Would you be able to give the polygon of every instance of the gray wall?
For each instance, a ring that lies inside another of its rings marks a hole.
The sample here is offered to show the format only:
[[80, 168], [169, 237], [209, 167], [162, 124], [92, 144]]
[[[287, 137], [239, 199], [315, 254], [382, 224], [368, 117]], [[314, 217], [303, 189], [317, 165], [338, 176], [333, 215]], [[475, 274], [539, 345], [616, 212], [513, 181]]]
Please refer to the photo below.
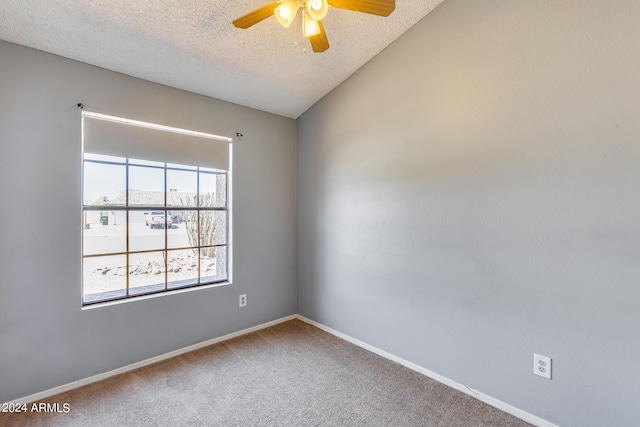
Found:
[[[640, 124], [640, 4], [635, 0], [598, 1], [448, 0], [298, 119], [298, 295], [301, 314], [535, 415], [564, 426], [638, 425], [640, 418]], [[554, 379], [550, 381], [532, 375], [534, 351], [554, 359]]]
[[[296, 121], [133, 78], [16, 45], [0, 41], [0, 245], [0, 403], [100, 373], [291, 314], [296, 313], [295, 193]], [[80, 113], [75, 104], [79, 102], [105, 113], [235, 137], [239, 130], [245, 136], [234, 144], [234, 285], [161, 297], [81, 311], [81, 215], [80, 210], [81, 160]], [[248, 293], [248, 308], [238, 309], [238, 294]]]

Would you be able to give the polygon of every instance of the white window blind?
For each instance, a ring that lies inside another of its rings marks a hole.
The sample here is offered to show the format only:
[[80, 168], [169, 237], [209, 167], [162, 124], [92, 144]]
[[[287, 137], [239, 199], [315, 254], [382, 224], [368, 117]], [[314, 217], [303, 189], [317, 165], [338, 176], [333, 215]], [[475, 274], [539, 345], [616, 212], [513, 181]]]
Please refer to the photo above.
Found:
[[223, 170], [229, 170], [229, 138], [208, 134], [146, 123], [88, 112], [83, 112], [84, 151], [90, 153], [179, 164], [190, 165]]

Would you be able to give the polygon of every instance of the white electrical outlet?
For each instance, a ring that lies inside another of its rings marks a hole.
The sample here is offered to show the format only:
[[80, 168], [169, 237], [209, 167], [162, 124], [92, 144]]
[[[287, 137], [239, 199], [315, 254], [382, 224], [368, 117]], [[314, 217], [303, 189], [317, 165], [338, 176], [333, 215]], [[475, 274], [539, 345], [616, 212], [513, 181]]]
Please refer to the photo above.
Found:
[[246, 294], [242, 294], [240, 295], [239, 296], [239, 307], [246, 307], [247, 305], [247, 296]]
[[545, 378], [551, 380], [552, 368], [552, 359], [548, 357], [536, 354], [534, 354], [534, 374]]

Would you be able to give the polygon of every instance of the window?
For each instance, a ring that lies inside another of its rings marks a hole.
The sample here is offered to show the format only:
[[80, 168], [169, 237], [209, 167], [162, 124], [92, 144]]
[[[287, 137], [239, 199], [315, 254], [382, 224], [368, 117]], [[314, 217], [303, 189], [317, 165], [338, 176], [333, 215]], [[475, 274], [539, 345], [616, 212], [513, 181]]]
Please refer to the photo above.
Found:
[[211, 284], [225, 284], [230, 282], [230, 173], [231, 139], [112, 117], [84, 111], [83, 116], [83, 158], [82, 285], [83, 305]]

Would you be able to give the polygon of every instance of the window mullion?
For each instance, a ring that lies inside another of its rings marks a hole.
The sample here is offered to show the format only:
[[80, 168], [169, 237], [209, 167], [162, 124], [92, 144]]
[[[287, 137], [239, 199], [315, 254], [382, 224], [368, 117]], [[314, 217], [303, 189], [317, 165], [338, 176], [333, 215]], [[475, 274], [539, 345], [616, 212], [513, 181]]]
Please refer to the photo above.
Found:
[[196, 225], [197, 235], [197, 239], [196, 241], [197, 245], [196, 252], [197, 250], [198, 273], [198, 283], [200, 284], [202, 283], [201, 268], [201, 228], [201, 217], [200, 219], [201, 211], [201, 206], [200, 179], [201, 175], [200, 171], [200, 167], [198, 167], [197, 178], [197, 195], [196, 199], [197, 199], [196, 205], [197, 209], [197, 221]]
[[[164, 243], [164, 289], [167, 290], [168, 288], [168, 230], [170, 225], [167, 225], [167, 220], [169, 216], [169, 212], [167, 208], [167, 194], [168, 190], [167, 181], [167, 165], [165, 161], [164, 166], [164, 207], [165, 211], [164, 238], [165, 236]], [[172, 225], [172, 217], [171, 219], [171, 223]]]
[[130, 257], [130, 241], [129, 230], [130, 226], [129, 215], [129, 170], [130, 166], [129, 164], [129, 160], [127, 157], [126, 161], [125, 172], [125, 197], [126, 215], [125, 213], [126, 221], [125, 233], [126, 241], [126, 266], [125, 270], [126, 274], [126, 296], [128, 297], [130, 294]]

